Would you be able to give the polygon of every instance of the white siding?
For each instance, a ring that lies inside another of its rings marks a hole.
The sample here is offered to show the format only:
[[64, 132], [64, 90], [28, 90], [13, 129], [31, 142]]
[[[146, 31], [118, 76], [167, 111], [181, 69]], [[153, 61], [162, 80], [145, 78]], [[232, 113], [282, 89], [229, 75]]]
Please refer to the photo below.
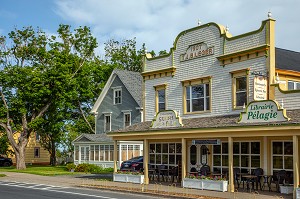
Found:
[[283, 104], [284, 109], [291, 110], [300, 109], [300, 92], [296, 93], [288, 93], [290, 94], [281, 93], [277, 87], [275, 89], [275, 98], [277, 102], [281, 105], [283, 99]]
[[[237, 113], [238, 111], [232, 111], [232, 81], [230, 72], [233, 71], [250, 68], [250, 75], [252, 70], [259, 71], [266, 71], [266, 58], [262, 57], [224, 66], [220, 66], [217, 56], [223, 55], [223, 37], [220, 37], [220, 32], [217, 26], [212, 25], [210, 26], [192, 31], [180, 36], [177, 42], [176, 49], [174, 53], [174, 66], [177, 68], [174, 77], [167, 77], [148, 80], [145, 81], [145, 113], [146, 121], [152, 120], [155, 113], [155, 91], [153, 86], [163, 84], [167, 84], [166, 97], [167, 95], [167, 109], [179, 111], [182, 118], [201, 117], [213, 116]], [[197, 78], [206, 77], [208, 76], [212, 76], [212, 95], [212, 109], [211, 113], [183, 115], [183, 96], [182, 98], [183, 90], [181, 81]], [[201, 42], [205, 43], [210, 47], [214, 46], [214, 55], [205, 56], [181, 62], [180, 59], [180, 55], [185, 53], [188, 47]], [[261, 35], [265, 35], [262, 33], [254, 36], [242, 37], [246, 40], [240, 39], [234, 41], [236, 45], [232, 45], [233, 50], [227, 47], [230, 51], [241, 50], [241, 47], [234, 47], [240, 42], [242, 46], [247, 46], [244, 48], [254, 47], [263, 43], [264, 39]], [[151, 70], [159, 70], [162, 65], [162, 61], [156, 60], [151, 60]], [[250, 77], [249, 88], [250, 94], [249, 101], [253, 100], [253, 77], [251, 74]], [[146, 73], [149, 69], [150, 62], [148, 63]], [[254, 38], [261, 38], [254, 40], [258, 42], [254, 43], [253, 44]]]

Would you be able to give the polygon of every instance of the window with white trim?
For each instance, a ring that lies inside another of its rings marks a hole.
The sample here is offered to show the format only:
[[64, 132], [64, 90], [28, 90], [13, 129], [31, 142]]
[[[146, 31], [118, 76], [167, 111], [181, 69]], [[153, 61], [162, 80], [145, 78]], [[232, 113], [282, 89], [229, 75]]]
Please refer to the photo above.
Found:
[[40, 147], [35, 147], [34, 150], [34, 158], [40, 158]]
[[111, 115], [104, 115], [104, 130], [105, 132], [110, 131], [111, 131]]
[[[236, 168], [240, 168], [241, 172], [244, 173], [250, 172], [255, 169], [260, 167], [260, 142], [256, 141], [252, 141], [248, 142], [233, 142], [233, 167]], [[213, 145], [213, 171], [218, 172], [222, 172], [226, 170], [228, 170], [228, 142], [222, 142], [222, 144], [220, 145]]]
[[294, 81], [289, 80], [288, 83], [288, 90], [300, 90], [300, 82]]
[[131, 114], [129, 111], [128, 113], [124, 113], [124, 127], [130, 126], [131, 124]]
[[290, 174], [293, 170], [293, 142], [291, 141], [273, 141], [272, 144], [272, 157], [273, 173], [275, 173], [279, 171], [280, 170], [284, 170], [289, 171]]
[[120, 88], [116, 89], [113, 89], [114, 95], [114, 104], [121, 104], [122, 102], [122, 89]]

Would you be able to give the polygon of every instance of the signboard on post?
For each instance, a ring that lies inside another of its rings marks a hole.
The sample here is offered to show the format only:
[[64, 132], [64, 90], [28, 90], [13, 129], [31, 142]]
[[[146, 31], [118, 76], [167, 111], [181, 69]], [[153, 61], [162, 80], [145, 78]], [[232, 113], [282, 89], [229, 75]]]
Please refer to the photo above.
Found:
[[263, 76], [255, 76], [254, 79], [254, 100], [257, 101], [263, 100], [267, 100], [267, 90], [268, 92], [267, 87], [268, 89], [267, 77]]
[[269, 122], [273, 122], [288, 121], [289, 119], [286, 115], [286, 113], [284, 109], [279, 108], [279, 106], [276, 101], [269, 100], [266, 100], [262, 101], [256, 101], [250, 102], [248, 106], [246, 107], [246, 111], [240, 113], [240, 118], [238, 122], [241, 123], [254, 123]]

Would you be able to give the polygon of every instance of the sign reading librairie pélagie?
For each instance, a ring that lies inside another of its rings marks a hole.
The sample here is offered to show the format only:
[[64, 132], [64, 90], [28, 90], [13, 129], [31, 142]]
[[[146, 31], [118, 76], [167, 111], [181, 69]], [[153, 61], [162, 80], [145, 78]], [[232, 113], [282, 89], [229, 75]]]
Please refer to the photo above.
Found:
[[262, 101], [256, 101], [250, 102], [248, 106], [246, 108], [246, 112], [241, 112], [240, 116], [239, 123], [254, 123], [269, 122], [273, 122], [288, 121], [289, 119], [285, 114], [285, 113], [284, 109], [280, 109], [277, 102], [270, 100], [266, 100]]
[[152, 123], [151, 128], [167, 128], [178, 127], [183, 126], [181, 120], [182, 119], [178, 116], [176, 111], [170, 110], [164, 110], [166, 111], [162, 111], [158, 113], [157, 113], [156, 117], [153, 119]]

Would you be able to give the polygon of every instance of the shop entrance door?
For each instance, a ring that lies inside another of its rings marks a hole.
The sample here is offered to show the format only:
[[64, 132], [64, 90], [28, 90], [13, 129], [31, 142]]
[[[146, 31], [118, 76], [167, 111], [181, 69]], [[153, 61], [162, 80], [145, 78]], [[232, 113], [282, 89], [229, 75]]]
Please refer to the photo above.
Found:
[[201, 167], [208, 164], [208, 149], [206, 145], [190, 144], [188, 147], [188, 172], [199, 172]]

